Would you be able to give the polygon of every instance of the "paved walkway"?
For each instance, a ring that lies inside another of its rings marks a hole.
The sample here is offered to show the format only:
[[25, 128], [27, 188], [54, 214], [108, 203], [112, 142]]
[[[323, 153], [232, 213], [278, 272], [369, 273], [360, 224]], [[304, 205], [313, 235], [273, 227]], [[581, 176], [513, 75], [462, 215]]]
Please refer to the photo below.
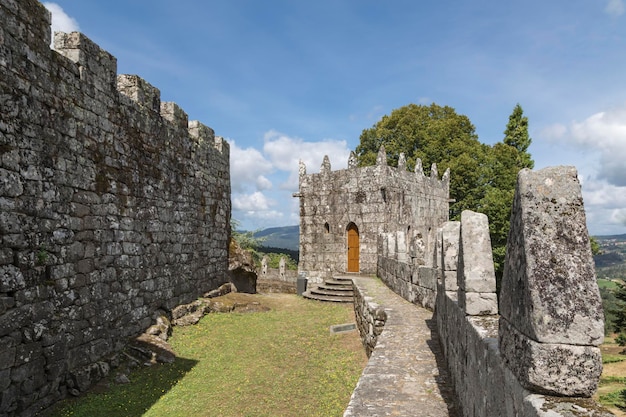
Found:
[[355, 277], [354, 282], [361, 292], [370, 297], [386, 311], [387, 319], [382, 333], [353, 394], [343, 417], [390, 416], [457, 417], [457, 412], [453, 400], [453, 392], [436, 331], [436, 323], [432, 312], [408, 302], [390, 290], [377, 278]]

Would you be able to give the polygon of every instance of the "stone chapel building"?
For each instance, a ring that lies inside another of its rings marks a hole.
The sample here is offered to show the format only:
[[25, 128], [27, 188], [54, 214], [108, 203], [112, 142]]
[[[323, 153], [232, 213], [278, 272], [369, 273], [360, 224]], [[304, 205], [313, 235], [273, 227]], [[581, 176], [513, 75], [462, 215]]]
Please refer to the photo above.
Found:
[[[449, 169], [439, 180], [436, 165], [432, 165], [430, 178], [425, 176], [419, 158], [414, 172], [407, 171], [404, 155], [400, 156], [397, 168], [388, 166], [385, 149], [381, 146], [375, 166], [357, 167], [356, 155], [351, 153], [347, 169], [331, 171], [330, 160], [326, 155], [318, 174], [306, 174], [306, 166], [300, 161], [299, 193], [293, 195], [300, 198], [300, 251], [299, 272], [307, 277], [311, 283], [319, 282], [335, 274], [352, 273], [376, 274], [378, 256], [389, 249], [399, 257], [416, 264], [432, 265], [433, 244], [437, 228], [449, 219]], [[382, 234], [387, 235], [386, 244], [394, 248], [383, 248]]]

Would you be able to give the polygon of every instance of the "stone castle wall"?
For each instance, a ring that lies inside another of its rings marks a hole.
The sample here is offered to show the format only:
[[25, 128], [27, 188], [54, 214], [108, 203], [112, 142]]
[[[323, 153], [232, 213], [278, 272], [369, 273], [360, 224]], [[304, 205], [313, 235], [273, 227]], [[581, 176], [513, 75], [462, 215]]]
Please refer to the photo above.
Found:
[[[602, 367], [599, 347], [603, 338], [603, 311], [594, 271], [583, 205], [576, 170], [570, 167], [558, 167], [535, 171], [524, 170], [519, 173], [508, 242], [504, 276], [498, 305], [487, 218], [482, 214], [464, 211], [459, 222], [447, 222], [440, 228], [433, 254], [435, 259], [431, 267], [411, 264], [396, 252], [388, 250], [379, 256], [379, 276], [389, 287], [409, 301], [434, 309], [439, 336], [460, 405], [465, 416], [565, 416], [580, 415], [600, 417], [613, 415], [588, 398], [596, 391]], [[381, 236], [384, 246], [397, 247], [397, 236]]]
[[230, 214], [229, 146], [209, 128], [189, 118], [175, 103], [160, 103], [160, 91], [137, 76], [117, 75], [116, 59], [80, 33], [58, 34], [55, 39], [56, 51], [50, 49], [50, 13], [36, 0], [0, 0], [0, 416], [31, 415], [70, 392], [85, 391], [93, 377], [103, 377], [108, 371], [107, 359], [120, 350], [128, 338], [141, 332], [153, 323], [153, 313], [158, 309], [169, 310], [221, 285], [226, 280]]
[[429, 259], [424, 259], [425, 247], [434, 243], [434, 232], [439, 225], [448, 220], [449, 172], [445, 173], [442, 179], [438, 178], [436, 166], [431, 171], [431, 177], [425, 177], [419, 162], [414, 172], [408, 172], [402, 158], [398, 168], [388, 166], [385, 150], [381, 147], [376, 166], [358, 167], [353, 153], [347, 169], [331, 171], [329, 159], [325, 157], [320, 173], [307, 175], [303, 164], [300, 168], [300, 189], [297, 195], [300, 199], [300, 251], [299, 271], [306, 273], [310, 282], [318, 282], [334, 273], [347, 272], [347, 228], [352, 223], [358, 228], [360, 249], [360, 273], [376, 274], [379, 239], [379, 235], [387, 233], [401, 234], [411, 246], [403, 250], [423, 263], [428, 263]]

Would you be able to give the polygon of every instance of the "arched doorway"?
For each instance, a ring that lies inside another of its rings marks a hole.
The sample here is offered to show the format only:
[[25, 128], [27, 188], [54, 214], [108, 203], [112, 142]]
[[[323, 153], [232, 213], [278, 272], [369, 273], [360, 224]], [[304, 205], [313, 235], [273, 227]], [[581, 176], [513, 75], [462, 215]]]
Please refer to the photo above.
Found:
[[350, 223], [347, 227], [347, 239], [348, 253], [347, 272], [359, 272], [359, 256], [360, 252], [359, 239], [359, 232], [357, 227], [354, 223]]

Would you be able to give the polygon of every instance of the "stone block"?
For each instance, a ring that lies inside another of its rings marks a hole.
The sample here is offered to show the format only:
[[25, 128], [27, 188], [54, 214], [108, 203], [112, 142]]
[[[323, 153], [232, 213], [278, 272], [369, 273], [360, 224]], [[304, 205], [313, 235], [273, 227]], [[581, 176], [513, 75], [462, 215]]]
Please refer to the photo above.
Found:
[[18, 268], [13, 265], [4, 265], [0, 267], [0, 292], [13, 292], [25, 288], [26, 284], [24, 277], [22, 273]]
[[494, 268], [487, 215], [466, 210], [461, 213], [461, 215], [458, 276], [459, 280], [458, 284], [460, 288], [468, 292], [487, 293], [496, 291], [495, 269]]
[[459, 308], [468, 315], [493, 315], [498, 313], [497, 293], [488, 293], [466, 292], [460, 289], [458, 291], [458, 298]]
[[460, 222], [456, 221], [449, 221], [444, 224], [442, 230], [442, 250], [441, 254], [442, 260], [442, 266], [444, 271], [456, 271], [457, 269], [460, 238]]
[[117, 76], [117, 88], [120, 93], [128, 97], [145, 108], [157, 113], [160, 113], [161, 100], [160, 99], [160, 90], [150, 84], [139, 76], [135, 75], [122, 74]]
[[600, 348], [593, 346], [577, 346], [564, 344], [546, 343], [539, 343], [518, 332], [505, 318], [501, 316], [499, 337], [500, 349], [504, 362], [517, 378], [522, 386], [532, 392], [561, 396], [574, 396], [589, 397], [594, 394], [597, 388], [602, 368]]
[[431, 290], [435, 290], [437, 283], [437, 270], [433, 268], [420, 266], [418, 269], [419, 273], [418, 274], [419, 280], [418, 284], [421, 286]]
[[514, 199], [500, 301], [500, 312], [515, 329], [538, 342], [546, 343], [582, 345], [601, 345], [604, 334], [604, 322], [603, 311], [592, 258], [580, 186], [575, 167], [552, 167], [537, 171], [523, 170], [518, 174], [517, 187]]

